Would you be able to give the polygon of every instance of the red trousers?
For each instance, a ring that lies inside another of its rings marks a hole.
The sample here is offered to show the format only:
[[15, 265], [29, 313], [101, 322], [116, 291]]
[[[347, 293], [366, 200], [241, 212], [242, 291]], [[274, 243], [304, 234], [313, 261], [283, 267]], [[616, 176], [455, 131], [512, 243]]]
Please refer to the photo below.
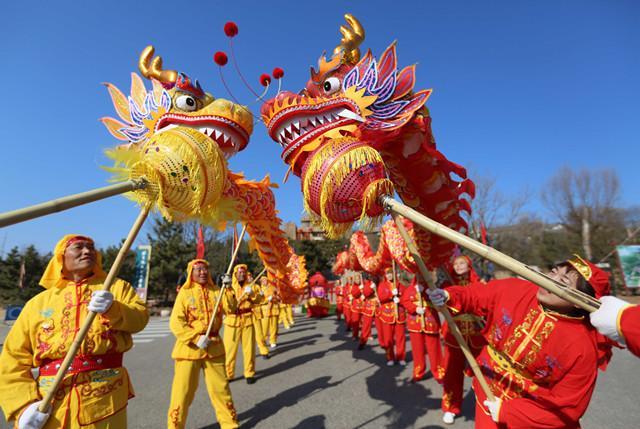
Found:
[[[337, 304], [336, 307], [336, 314], [337, 320], [341, 320], [341, 316], [343, 315], [343, 305], [341, 304]], [[346, 319], [346, 316], [345, 317]]]
[[413, 363], [413, 379], [417, 381], [422, 379], [425, 375], [426, 371], [426, 355], [428, 354], [429, 357], [430, 369], [435, 380], [441, 382], [444, 370], [441, 363], [442, 359], [442, 353], [439, 334], [428, 334], [416, 332], [410, 332], [410, 341], [412, 349]]
[[[460, 414], [463, 396], [464, 371], [467, 362], [465, 356], [460, 348], [450, 346], [445, 343], [444, 348], [444, 364], [445, 374], [443, 378], [443, 389], [442, 410], [446, 412], [451, 412], [455, 414]], [[480, 353], [481, 349], [470, 347], [471, 351], [475, 357]]]
[[376, 326], [378, 344], [382, 347], [384, 348], [385, 341], [384, 337], [383, 326], [382, 328], [383, 323], [379, 316], [375, 316], [375, 328]]
[[359, 338], [360, 325], [361, 317], [361, 313], [352, 311], [351, 316], [351, 322], [350, 324], [353, 338], [355, 339]]
[[361, 316], [362, 327], [361, 325], [360, 340], [360, 344], [366, 344], [368, 341], [371, 335], [374, 316], [370, 316], [363, 314]]
[[405, 324], [396, 323], [390, 324], [381, 322], [381, 326], [382, 334], [378, 334], [385, 340], [381, 345], [386, 351], [387, 361], [396, 361], [405, 360], [406, 356], [406, 347]]

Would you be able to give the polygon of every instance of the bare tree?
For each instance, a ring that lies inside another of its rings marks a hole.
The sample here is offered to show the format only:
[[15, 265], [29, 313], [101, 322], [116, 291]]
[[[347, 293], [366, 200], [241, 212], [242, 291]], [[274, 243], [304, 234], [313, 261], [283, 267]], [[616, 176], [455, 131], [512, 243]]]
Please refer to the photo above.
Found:
[[569, 231], [580, 235], [584, 253], [587, 259], [593, 259], [592, 240], [595, 231], [611, 224], [614, 220], [619, 222], [620, 212], [615, 206], [618, 201], [620, 193], [620, 186], [618, 177], [613, 169], [591, 170], [583, 169], [577, 172], [567, 167], [562, 167], [549, 181], [542, 193], [542, 201], [563, 226]]
[[480, 225], [484, 225], [488, 230], [499, 225], [506, 225], [513, 224], [521, 215], [524, 208], [531, 198], [531, 193], [528, 189], [524, 189], [515, 196], [507, 196], [497, 189], [495, 176], [484, 176], [476, 174], [472, 176], [476, 189], [476, 194], [474, 199], [471, 203], [472, 207], [472, 212], [470, 220], [470, 228], [474, 235], [479, 235]]

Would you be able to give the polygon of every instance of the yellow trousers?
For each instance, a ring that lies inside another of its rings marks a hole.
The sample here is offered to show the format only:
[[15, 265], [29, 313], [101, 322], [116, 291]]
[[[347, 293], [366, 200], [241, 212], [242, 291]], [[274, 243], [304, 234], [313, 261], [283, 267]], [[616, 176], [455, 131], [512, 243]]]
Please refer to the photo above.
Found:
[[235, 327], [224, 325], [223, 341], [226, 355], [225, 365], [227, 378], [230, 380], [234, 378], [237, 354], [239, 343], [242, 342], [242, 348], [244, 367], [244, 377], [253, 377], [255, 374], [255, 348], [256, 346], [255, 333], [253, 325], [249, 325], [242, 327]]
[[260, 355], [264, 356], [268, 354], [269, 350], [266, 344], [266, 340], [265, 336], [267, 331], [263, 329], [262, 321], [268, 318], [264, 317], [260, 320], [254, 316], [253, 319], [253, 323], [255, 331], [255, 336]]
[[287, 305], [286, 311], [287, 319], [290, 325], [292, 326], [295, 324], [294, 322], [292, 306], [290, 303], [289, 305]]
[[261, 320], [262, 324], [262, 330], [265, 337], [269, 336], [269, 343], [272, 345], [277, 344], [278, 326], [278, 320], [279, 316], [268, 316], [270, 317], [265, 317]]
[[193, 400], [198, 387], [200, 371], [204, 371], [205, 384], [219, 424], [222, 429], [239, 428], [237, 418], [228, 382], [225, 376], [224, 363], [224, 356], [195, 360], [176, 360], [167, 427], [171, 429], [184, 429], [187, 420], [189, 408]]

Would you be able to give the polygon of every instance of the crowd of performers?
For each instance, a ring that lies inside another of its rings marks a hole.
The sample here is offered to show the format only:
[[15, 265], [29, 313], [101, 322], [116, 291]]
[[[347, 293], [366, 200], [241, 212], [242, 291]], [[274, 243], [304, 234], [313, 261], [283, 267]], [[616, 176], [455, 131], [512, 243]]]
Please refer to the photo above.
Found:
[[[472, 350], [496, 399], [488, 400], [474, 377], [477, 428], [576, 428], [589, 403], [595, 384], [598, 368], [604, 368], [610, 356], [610, 342], [615, 341], [640, 357], [640, 306], [632, 306], [610, 295], [608, 275], [590, 262], [577, 257], [555, 266], [549, 276], [599, 299], [603, 306], [591, 315], [527, 281], [515, 278], [482, 282], [475, 273], [468, 257], [462, 256], [454, 259], [447, 280], [433, 291], [414, 278], [408, 284], [394, 277], [394, 272], [388, 269], [380, 279], [370, 279], [358, 272], [348, 272], [337, 285], [337, 317], [344, 320], [361, 350], [367, 345], [375, 322], [380, 345], [385, 349], [386, 365], [406, 365], [405, 337], [408, 330], [413, 358], [413, 383], [425, 378], [428, 358], [431, 375], [443, 385], [442, 407], [444, 421], [451, 424], [460, 410], [466, 365], [458, 344], [450, 335], [450, 327], [443, 325], [433, 306], [446, 305], [455, 315], [455, 322]], [[19, 429], [60, 428], [127, 428], [126, 404], [135, 394], [122, 357], [133, 345], [132, 335], [145, 327], [149, 317], [147, 309], [128, 282], [117, 280], [110, 291], [102, 290], [106, 275], [92, 238], [70, 234], [59, 241], [40, 281], [44, 291], [28, 301], [6, 338], [0, 357], [0, 404], [8, 421], [14, 421]], [[276, 347], [279, 320], [288, 328], [293, 323], [290, 307], [282, 304], [277, 290], [264, 277], [253, 282], [245, 264], [235, 265], [232, 276], [222, 278], [223, 290], [212, 281], [207, 260], [195, 259], [186, 266], [186, 280], [179, 291], [170, 318], [170, 327], [176, 339], [171, 356], [175, 362], [167, 424], [169, 428], [184, 428], [201, 373], [221, 428], [239, 427], [229, 384], [235, 375], [237, 349], [242, 344], [245, 380], [251, 385], [255, 380], [255, 351], [266, 357]], [[47, 411], [38, 408], [89, 310], [98, 314]], [[211, 322], [212, 310], [219, 296], [222, 309]]]
[[[132, 335], [143, 330], [149, 319], [148, 310], [129, 283], [118, 279], [109, 291], [101, 290], [106, 278], [100, 254], [89, 236], [67, 235], [58, 242], [40, 283], [45, 290], [27, 302], [5, 340], [0, 357], [0, 405], [8, 421], [15, 421], [15, 426], [20, 429], [61, 428], [105, 428], [122, 429], [127, 427], [126, 406], [135, 393], [127, 371], [123, 366], [123, 355], [133, 347]], [[262, 357], [269, 358], [269, 351], [277, 347], [278, 327], [281, 322], [287, 330], [294, 323], [291, 305], [283, 303], [277, 289], [263, 277], [253, 281], [245, 264], [235, 265], [232, 275], [222, 278], [223, 289], [213, 283], [207, 260], [195, 259], [186, 266], [186, 280], [179, 290], [170, 317], [170, 328], [176, 339], [171, 355], [175, 362], [167, 424], [168, 428], [185, 428], [189, 409], [203, 372], [207, 390], [221, 428], [238, 428], [238, 421], [228, 382], [234, 379], [238, 346], [242, 345], [245, 378], [248, 385], [255, 382], [256, 347]], [[98, 314], [46, 412], [40, 412], [39, 407], [81, 325], [88, 315], [88, 309]], [[220, 310], [212, 323], [210, 334], [206, 335], [221, 289]]]
[[383, 276], [375, 277], [363, 272], [346, 271], [336, 283], [336, 314], [361, 350], [370, 341], [372, 324], [376, 326], [378, 343], [385, 351], [386, 365], [407, 365], [405, 345], [408, 332], [412, 355], [412, 376], [409, 382], [414, 384], [425, 378], [428, 370], [442, 388], [442, 421], [450, 425], [461, 412], [464, 378], [473, 374], [451, 329], [437, 313], [435, 306], [447, 306], [496, 399], [490, 401], [474, 376], [472, 384], [476, 397], [475, 428], [580, 428], [579, 420], [585, 412], [593, 393], [598, 370], [604, 370], [611, 356], [611, 346], [625, 346], [636, 356], [640, 356], [640, 308], [610, 295], [609, 275], [593, 264], [577, 256], [554, 267], [548, 275], [554, 279], [600, 300], [603, 306], [591, 314], [525, 280], [513, 278], [485, 282], [477, 274], [468, 255], [460, 255], [453, 258], [437, 288], [430, 291], [415, 275], [403, 282], [391, 267], [386, 269]]

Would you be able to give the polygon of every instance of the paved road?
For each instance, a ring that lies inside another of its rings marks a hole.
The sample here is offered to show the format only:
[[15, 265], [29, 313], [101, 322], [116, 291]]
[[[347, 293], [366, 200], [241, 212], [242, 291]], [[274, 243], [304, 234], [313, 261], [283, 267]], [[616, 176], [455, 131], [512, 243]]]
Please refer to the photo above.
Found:
[[[384, 355], [377, 346], [358, 351], [333, 318], [315, 321], [297, 317], [297, 323], [290, 331], [282, 330], [277, 351], [271, 359], [257, 361], [258, 383], [248, 386], [243, 379], [233, 380], [231, 387], [239, 417], [243, 427], [270, 428], [447, 428], [441, 421], [440, 403], [441, 387], [431, 379], [412, 385], [405, 382], [410, 376], [410, 367], [384, 367]], [[167, 334], [168, 319], [154, 318], [143, 332], [136, 336], [137, 345], [126, 355], [125, 363], [131, 373], [137, 396], [129, 404], [129, 428], [166, 428], [165, 422], [174, 364], [169, 357], [174, 338]], [[630, 429], [639, 427], [640, 417], [637, 401], [640, 391], [640, 361], [625, 351], [615, 353], [609, 370], [600, 376], [596, 392], [583, 422], [583, 429]], [[202, 382], [190, 411], [188, 427], [202, 429], [218, 428]], [[464, 415], [458, 419], [453, 427], [460, 429], [472, 428], [474, 399], [467, 380], [465, 387]], [[0, 328], [0, 340], [6, 335], [7, 328]], [[0, 419], [0, 427], [7, 427], [6, 422]], [[242, 373], [240, 360], [236, 374]]]

